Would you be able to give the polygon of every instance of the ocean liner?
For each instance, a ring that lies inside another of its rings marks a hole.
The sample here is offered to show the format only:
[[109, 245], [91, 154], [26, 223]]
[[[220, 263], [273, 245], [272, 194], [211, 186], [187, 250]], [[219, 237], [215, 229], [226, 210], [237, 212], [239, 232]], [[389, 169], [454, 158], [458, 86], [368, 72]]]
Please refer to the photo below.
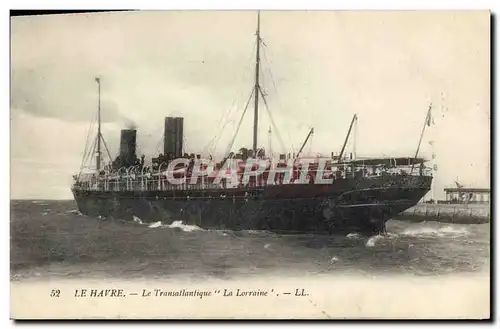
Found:
[[[312, 128], [298, 153], [281, 154], [275, 159], [263, 152], [263, 148], [258, 148], [259, 98], [267, 106], [265, 95], [261, 88], [259, 75], [261, 58], [260, 14], [257, 15], [255, 79], [243, 116], [253, 98], [253, 147], [236, 153], [229, 151], [223, 159], [212, 166], [203, 162], [200, 155], [183, 153], [184, 119], [177, 117], [166, 117], [164, 122], [163, 153], [149, 159], [136, 155], [137, 133], [136, 128], [121, 130], [119, 155], [113, 160], [101, 131], [100, 78], [96, 78], [98, 92], [97, 133], [92, 145], [84, 153], [84, 159], [95, 156], [95, 166], [84, 172], [83, 165], [79, 173], [75, 175], [71, 190], [80, 212], [90, 216], [108, 217], [146, 222], [161, 222], [168, 224], [177, 221], [207, 229], [262, 230], [284, 233], [303, 233], [308, 232], [338, 234], [357, 232], [364, 234], [377, 234], [385, 232], [386, 222], [393, 216], [415, 205], [431, 189], [432, 171], [424, 165], [425, 160], [417, 155], [430, 114], [429, 108], [415, 156], [393, 158], [389, 157], [360, 159], [346, 154], [346, 146], [358, 116], [353, 116], [345, 140], [339, 153], [333, 153], [328, 157], [303, 158], [302, 150], [313, 133]], [[251, 172], [263, 164], [264, 169], [255, 175]], [[109, 162], [103, 161], [103, 149], [108, 154]]]

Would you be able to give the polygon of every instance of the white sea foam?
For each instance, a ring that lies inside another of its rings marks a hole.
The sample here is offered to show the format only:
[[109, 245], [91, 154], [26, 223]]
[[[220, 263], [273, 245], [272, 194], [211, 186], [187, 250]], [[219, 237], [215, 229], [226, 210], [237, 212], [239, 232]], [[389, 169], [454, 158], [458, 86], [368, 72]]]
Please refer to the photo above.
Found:
[[68, 213], [79, 215], [82, 215], [78, 209], [72, 209], [74, 210], [69, 210], [65, 212]]
[[374, 247], [379, 240], [383, 238], [383, 236], [381, 235], [375, 235], [377, 236], [373, 236], [368, 239], [365, 244], [366, 247]]
[[158, 221], [154, 223], [149, 225], [148, 228], [157, 228], [162, 226], [162, 222], [160, 221]]
[[357, 233], [350, 233], [346, 235], [346, 238], [350, 239], [354, 239], [359, 237], [359, 234]]
[[182, 221], [174, 221], [174, 222], [168, 225], [163, 226], [163, 227], [170, 228], [178, 228], [186, 232], [199, 231], [203, 231], [203, 229], [195, 225], [187, 225], [182, 223]]
[[339, 259], [339, 258], [335, 256], [334, 256], [330, 259], [329, 263], [332, 264], [340, 260]]
[[134, 215], [133, 217], [133, 221], [136, 223], [141, 224], [143, 224], [141, 219], [138, 217]]
[[465, 227], [461, 226], [457, 227], [458, 226], [446, 226], [439, 229], [439, 232], [447, 234], [453, 234], [464, 235], [469, 233], [469, 232]]
[[405, 229], [401, 234], [403, 235], [416, 236], [436, 236], [443, 237], [441, 236], [466, 235], [469, 233], [467, 229], [463, 227], [451, 226], [446, 226], [438, 228], [434, 227], [429, 227], [409, 228]]

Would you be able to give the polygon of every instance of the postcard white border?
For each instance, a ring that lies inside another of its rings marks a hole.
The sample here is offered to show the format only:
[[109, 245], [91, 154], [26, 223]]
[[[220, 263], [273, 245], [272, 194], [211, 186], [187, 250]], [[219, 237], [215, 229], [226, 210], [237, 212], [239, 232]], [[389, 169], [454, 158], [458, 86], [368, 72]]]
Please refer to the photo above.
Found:
[[[10, 19], [7, 14], [7, 10], [12, 8], [21, 9], [54, 9], [58, 8], [71, 9], [132, 9], [258, 9], [389, 9], [402, 9], [406, 10], [427, 9], [490, 9], [494, 12], [498, 13], [499, 2], [491, 0], [459, 1], [434, 1], [430, 0], [410, 1], [387, 1], [351, 0], [325, 1], [314, 0], [302, 1], [266, 1], [260, 0], [232, 2], [223, 0], [203, 1], [197, 0], [185, 1], [156, 1], [148, 0], [136, 1], [124, 0], [120, 2], [89, 0], [84, 2], [50, 1], [41, 2], [31, 1], [2, 1], [3, 13], [2, 17], [3, 23], [2, 44], [8, 45], [10, 36], [8, 27]], [[2, 271], [5, 292], [9, 292], [9, 207], [9, 185], [4, 185], [1, 207], [5, 214], [4, 229], [0, 231], [3, 236], [2, 241], [5, 247], [5, 251], [2, 255], [2, 264], [6, 270]], [[10, 73], [8, 48], [2, 52], [3, 57], [2, 76], [4, 104], [8, 104], [9, 100]], [[7, 111], [3, 111], [5, 118], [1, 121], [5, 126], [1, 131], [2, 137], [1, 148], [2, 154], [9, 154], [10, 118]], [[9, 319], [9, 293], [2, 293], [2, 300], [3, 320]], [[9, 160], [1, 162], [5, 182], [10, 182], [9, 167]], [[5, 325], [14, 326], [13, 321], [8, 321]], [[494, 151], [499, 151], [497, 144]], [[99, 327], [103, 324], [93, 324]], [[497, 93], [497, 88], [492, 92]], [[131, 325], [142, 325], [138, 323]], [[34, 325], [30, 323], [27, 327]], [[497, 201], [497, 194], [494, 201]]]

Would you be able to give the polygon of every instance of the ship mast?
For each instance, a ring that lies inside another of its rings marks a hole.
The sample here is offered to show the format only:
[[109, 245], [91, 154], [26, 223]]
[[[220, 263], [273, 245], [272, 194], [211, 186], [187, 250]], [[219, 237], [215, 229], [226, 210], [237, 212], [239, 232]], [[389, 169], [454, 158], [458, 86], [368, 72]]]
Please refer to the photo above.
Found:
[[95, 81], [97, 82], [98, 88], [98, 123], [97, 144], [96, 166], [97, 171], [101, 170], [100, 169], [101, 159], [101, 113], [100, 86], [100, 78], [96, 76]]
[[257, 43], [256, 55], [255, 78], [255, 86], [254, 95], [255, 99], [254, 108], [254, 116], [253, 139], [253, 151], [255, 158], [257, 155], [257, 145], [258, 123], [258, 108], [260, 87], [259, 84], [260, 59], [260, 44], [261, 40], [260, 35], [260, 11], [258, 12], [257, 29], [256, 33]]

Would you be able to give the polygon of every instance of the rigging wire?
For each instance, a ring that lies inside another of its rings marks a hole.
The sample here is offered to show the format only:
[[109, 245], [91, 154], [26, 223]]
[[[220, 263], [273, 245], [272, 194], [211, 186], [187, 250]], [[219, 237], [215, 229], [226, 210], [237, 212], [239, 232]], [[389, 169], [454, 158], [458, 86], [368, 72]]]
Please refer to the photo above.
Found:
[[161, 144], [164, 139], [165, 134], [163, 130], [162, 135], [159, 141], [158, 142], [156, 149], [155, 155], [158, 155], [160, 151]]
[[[241, 89], [236, 95], [233, 101], [231, 106], [227, 110], [222, 113], [220, 118], [218, 122], [223, 126], [216, 130], [222, 132], [229, 123], [234, 122], [234, 120], [228, 120], [235, 107], [235, 105], [239, 97], [243, 92]], [[221, 135], [216, 133], [214, 137], [210, 139], [208, 143], [203, 147], [202, 152], [203, 154], [208, 148], [211, 153], [213, 153], [219, 140], [220, 140]], [[156, 154], [160, 153], [161, 144], [165, 137], [164, 131], [163, 131], [156, 148]], [[249, 62], [255, 51], [256, 47], [256, 41], [253, 46], [253, 50], [248, 59], [247, 62]], [[251, 65], [247, 65], [247, 69], [248, 67]], [[185, 139], [184, 142], [185, 144]]]
[[[95, 154], [95, 152], [97, 141], [97, 136], [94, 141], [93, 145], [89, 153], [88, 159], [89, 158], [91, 158], [91, 155]], [[90, 168], [90, 163], [89, 166]], [[91, 159], [90, 161], [92, 161]]]
[[187, 144], [187, 140], [185, 136], [183, 136], [183, 150], [181, 150], [185, 152], [183, 153], [188, 153], [187, 150], [188, 149]]
[[[94, 153], [96, 145], [97, 139], [97, 137], [96, 137], [91, 145], [92, 145], [89, 150], [89, 151], [84, 157], [84, 163], [86, 163], [90, 156]], [[85, 168], [85, 164], [81, 169], [78, 178], [80, 177], [83, 171], [83, 168]], [[89, 166], [90, 168], [90, 165]]]
[[[263, 47], [263, 57], [267, 71], [266, 76], [268, 71], [269, 75], [269, 76], [276, 95], [276, 99], [278, 104], [278, 106], [283, 112], [283, 108], [281, 104], [274, 78], [272, 72], [270, 68], [270, 64], [267, 56], [266, 47]], [[270, 117], [270, 119], [272, 123], [277, 134], [277, 136], [282, 147], [284, 152], [286, 153], [286, 149], [285, 144], [284, 144], [278, 129], [275, 124], [268, 106], [266, 100], [265, 104]], [[290, 133], [289, 135], [289, 139], [291, 140]], [[262, 95], [262, 91], [261, 89], [261, 93]], [[264, 96], [262, 97], [265, 99]]]
[[101, 134], [101, 139], [105, 147], [108, 157], [110, 161], [111, 162], [112, 162], [112, 158], [106, 142], [102, 135]]
[[[213, 153], [221, 137], [221, 133], [226, 127], [230, 122], [234, 123], [234, 120], [228, 120], [235, 107], [237, 101], [242, 94], [244, 90], [240, 90], [236, 95], [233, 101], [231, 106], [224, 112], [222, 114], [219, 120], [222, 126], [222, 128], [219, 124], [219, 128], [216, 130], [220, 133], [218, 135], [216, 131], [216, 135], [207, 143], [203, 149], [203, 152], [209, 149], [210, 153]], [[248, 58], [246, 62], [250, 62], [256, 50], [257, 42], [254, 42], [253, 49]], [[246, 67], [244, 71], [242, 80], [246, 75], [247, 69], [252, 63], [246, 65]]]
[[88, 133], [87, 131], [87, 136], [85, 141], [85, 145], [83, 153], [84, 157], [82, 159], [82, 166], [84, 165], [83, 160], [87, 152], [90, 145], [89, 143], [90, 137], [90, 135], [93, 129], [94, 125], [94, 117], [98, 116], [96, 112], [94, 112], [93, 119], [92, 118], [91, 123], [89, 126]]
[[[268, 71], [270, 76], [273, 87], [277, 94], [277, 90], [275, 82], [273, 77], [272, 72], [270, 68], [270, 64], [267, 57], [266, 49], [264, 46], [263, 51], [263, 57], [266, 64], [267, 71]], [[277, 97], [278, 99], [278, 96]]]
[[[278, 141], [279, 142], [281, 147], [286, 154], [286, 148], [282, 138], [279, 130], [275, 122], [266, 99], [267, 95], [264, 91], [260, 85], [259, 89], [270, 120], [273, 127], [277, 135]], [[275, 86], [274, 82], [272, 79], [272, 74], [269, 68], [270, 67], [267, 67], [270, 74], [269, 75], [272, 81], [275, 90], [277, 90]], [[267, 72], [262, 71], [261, 74], [262, 78], [267, 76]], [[260, 84], [263, 85], [265, 84]]]
[[263, 101], [270, 119], [271, 123], [272, 126], [277, 135], [278, 141], [285, 152], [286, 152], [286, 149], [285, 144], [284, 144], [278, 129], [275, 123], [270, 110], [266, 99], [260, 87], [259, 86], [259, 90], [262, 96]]
[[86, 139], [81, 163], [80, 167], [80, 171], [78, 175], [78, 179], [85, 165], [87, 157], [86, 154], [89, 147], [89, 144], [90, 134], [93, 129], [95, 123], [94, 118], [95, 117], [97, 117], [97, 111], [95, 111], [93, 116], [90, 124], [89, 127]]
[[[211, 149], [210, 148], [210, 153], [215, 153], [215, 150], [219, 141], [222, 136], [222, 134], [217, 135], [219, 136], [216, 135], [213, 140], [214, 142]], [[234, 125], [235, 120], [229, 120], [229, 113], [223, 125], [221, 129], [219, 129], [221, 133], [226, 127], [229, 123], [233, 123]], [[234, 108], [236, 101], [241, 94], [242, 96], [243, 91], [241, 90], [237, 95], [229, 112], [230, 114]], [[255, 41], [254, 46], [254, 47], [249, 59], [247, 61], [248, 63], [251, 59], [256, 49], [257, 45]], [[250, 66], [248, 64], [247, 68]]]
[[224, 154], [227, 156], [230, 152], [230, 151], [233, 146], [237, 135], [241, 126], [242, 122], [254, 93], [255, 90], [253, 88], [252, 91], [245, 106], [244, 110], [242, 114], [235, 133], [230, 143], [226, 149], [226, 151]]

